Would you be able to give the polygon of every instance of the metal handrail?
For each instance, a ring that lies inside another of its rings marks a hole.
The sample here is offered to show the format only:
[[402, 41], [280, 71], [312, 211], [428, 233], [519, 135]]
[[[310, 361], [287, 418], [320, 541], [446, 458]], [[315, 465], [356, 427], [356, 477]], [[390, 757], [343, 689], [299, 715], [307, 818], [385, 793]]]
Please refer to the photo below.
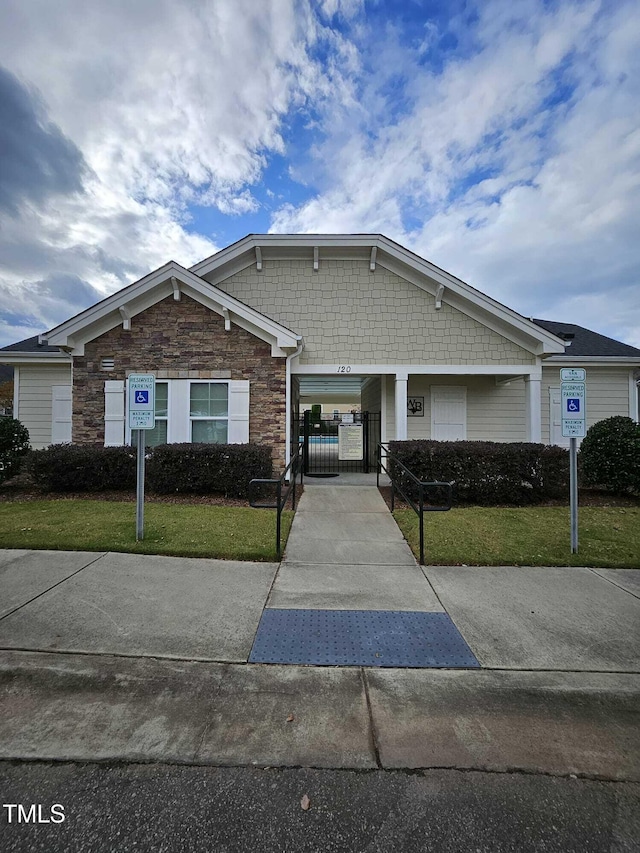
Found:
[[[256, 478], [251, 480], [249, 484], [249, 506], [255, 508], [276, 509], [276, 547], [277, 559], [280, 560], [281, 554], [281, 519], [282, 513], [291, 493], [292, 495], [292, 508], [295, 512], [296, 504], [296, 484], [298, 472], [300, 476], [300, 485], [303, 485], [304, 474], [302, 463], [302, 452], [303, 442], [299, 442], [297, 450], [282, 474], [278, 479], [270, 479]], [[276, 486], [276, 496], [275, 503], [259, 503], [254, 496], [257, 484], [262, 485], [268, 484]], [[289, 485], [284, 487], [287, 480]]]
[[[412, 472], [392, 453], [387, 445], [379, 443], [377, 449], [378, 460], [377, 469], [377, 486], [380, 486], [380, 474], [383, 470], [389, 477], [391, 481], [391, 511], [393, 512], [395, 504], [395, 493], [396, 489], [417, 514], [419, 519], [419, 544], [420, 556], [419, 561], [420, 565], [424, 565], [424, 512], [440, 512], [449, 511], [452, 506], [452, 483], [444, 481], [422, 481]], [[383, 464], [383, 451], [385, 460], [391, 460], [395, 466], [399, 467], [418, 488], [418, 501], [416, 505], [410, 496], [405, 493], [400, 485], [396, 483], [393, 472]], [[424, 504], [424, 490], [433, 487], [445, 488], [447, 496], [447, 506], [433, 506]]]

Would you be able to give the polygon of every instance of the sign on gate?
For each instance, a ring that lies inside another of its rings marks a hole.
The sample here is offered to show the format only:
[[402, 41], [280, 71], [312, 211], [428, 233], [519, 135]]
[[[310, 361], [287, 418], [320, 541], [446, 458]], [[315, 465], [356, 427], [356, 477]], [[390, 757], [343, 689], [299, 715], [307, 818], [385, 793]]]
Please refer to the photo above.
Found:
[[362, 424], [345, 424], [343, 423], [338, 426], [338, 457], [340, 461], [358, 461], [363, 459], [364, 455], [364, 432]]

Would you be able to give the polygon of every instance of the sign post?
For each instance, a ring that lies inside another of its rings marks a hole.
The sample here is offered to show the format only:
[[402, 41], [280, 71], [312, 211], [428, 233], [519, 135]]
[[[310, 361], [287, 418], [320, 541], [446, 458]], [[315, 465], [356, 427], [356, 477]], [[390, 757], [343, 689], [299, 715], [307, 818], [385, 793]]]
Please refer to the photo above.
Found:
[[586, 431], [586, 370], [581, 368], [567, 368], [561, 370], [562, 433], [562, 437], [570, 437], [570, 508], [571, 530], [571, 553], [578, 553], [578, 489], [577, 466], [577, 438], [584, 438]]
[[137, 472], [136, 495], [136, 541], [141, 541], [144, 537], [144, 489], [145, 467], [145, 449], [144, 430], [155, 428], [155, 376], [151, 374], [132, 374], [128, 376], [127, 393], [129, 419], [129, 428], [137, 435]]

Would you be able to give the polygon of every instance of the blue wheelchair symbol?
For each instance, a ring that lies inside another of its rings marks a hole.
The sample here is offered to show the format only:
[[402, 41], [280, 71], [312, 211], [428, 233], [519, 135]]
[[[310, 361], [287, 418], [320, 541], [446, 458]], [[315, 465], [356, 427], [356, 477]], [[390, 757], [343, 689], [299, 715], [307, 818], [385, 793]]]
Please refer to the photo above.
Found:
[[580, 398], [567, 398], [567, 408], [568, 412], [576, 413], [580, 412]]
[[149, 404], [149, 390], [141, 390], [135, 392], [135, 404]]

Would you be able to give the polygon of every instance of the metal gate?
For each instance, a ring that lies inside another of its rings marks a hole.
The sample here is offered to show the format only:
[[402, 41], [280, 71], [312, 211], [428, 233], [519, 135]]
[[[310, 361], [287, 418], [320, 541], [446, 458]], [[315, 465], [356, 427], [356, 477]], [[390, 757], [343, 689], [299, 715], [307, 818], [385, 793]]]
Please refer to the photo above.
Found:
[[308, 410], [294, 418], [293, 431], [294, 440], [303, 442], [303, 463], [305, 475], [329, 475], [347, 472], [356, 473], [368, 473], [376, 470], [377, 460], [377, 447], [381, 437], [380, 428], [380, 413], [326, 414], [314, 413]]

